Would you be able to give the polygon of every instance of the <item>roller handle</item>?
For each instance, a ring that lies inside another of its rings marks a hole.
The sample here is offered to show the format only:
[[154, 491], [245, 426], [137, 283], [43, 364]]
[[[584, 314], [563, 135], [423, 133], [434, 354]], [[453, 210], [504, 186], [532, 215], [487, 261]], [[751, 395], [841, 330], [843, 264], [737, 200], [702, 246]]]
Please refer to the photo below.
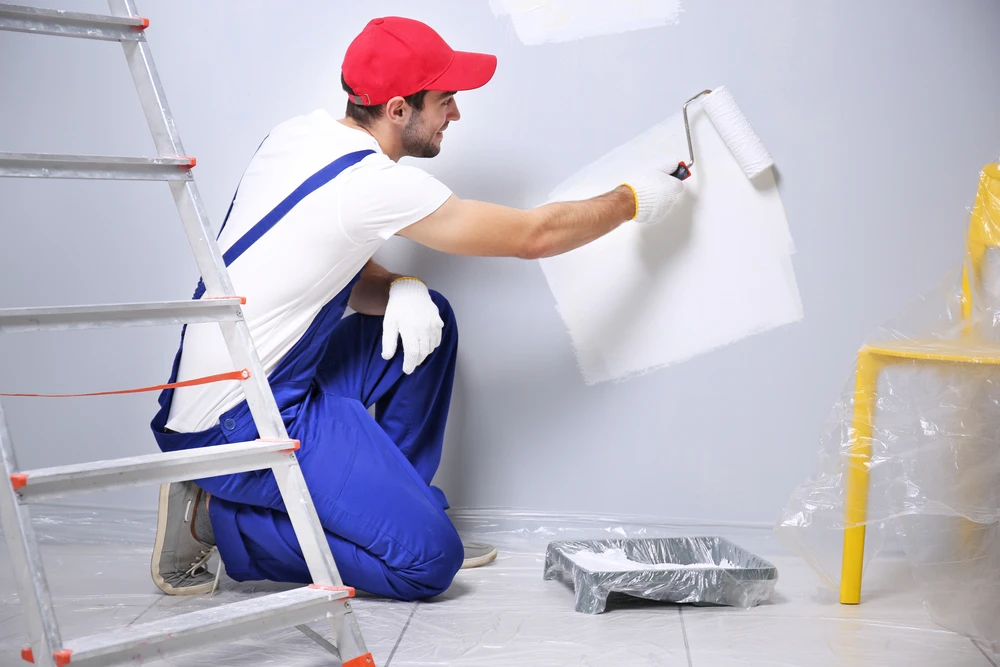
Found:
[[683, 181], [691, 176], [691, 172], [687, 165], [683, 161], [678, 164], [677, 169], [673, 172], [670, 175]]

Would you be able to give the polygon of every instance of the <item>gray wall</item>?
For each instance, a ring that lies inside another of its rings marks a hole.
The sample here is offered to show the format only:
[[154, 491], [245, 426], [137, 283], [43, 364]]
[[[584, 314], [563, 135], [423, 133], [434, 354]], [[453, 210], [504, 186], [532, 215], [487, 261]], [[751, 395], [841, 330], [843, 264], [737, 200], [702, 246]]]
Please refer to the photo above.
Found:
[[[500, 68], [488, 88], [458, 96], [464, 118], [449, 131], [443, 155], [423, 165], [463, 196], [525, 206], [535, 203], [569, 173], [676, 111], [686, 97], [706, 87], [727, 84], [778, 162], [781, 192], [798, 252], [794, 260], [805, 309], [803, 322], [751, 338], [689, 362], [623, 383], [586, 387], [575, 366], [572, 348], [537, 262], [443, 256], [395, 239], [379, 255], [393, 269], [416, 272], [451, 298], [460, 319], [462, 346], [442, 483], [456, 506], [517, 508], [747, 522], [773, 522], [790, 491], [813, 467], [822, 422], [845, 385], [858, 343], [904, 301], [933, 285], [958, 262], [979, 168], [1000, 152], [999, 4], [995, 0], [687, 2], [678, 26], [540, 47], [522, 47], [506, 20], [494, 19], [487, 0], [327, 2], [145, 0], [139, 7], [153, 22], [147, 34], [188, 152], [199, 159], [196, 178], [217, 226], [250, 153], [274, 123], [321, 106], [340, 112], [339, 63], [350, 38], [374, 15], [406, 14], [433, 24], [454, 46], [498, 53]], [[0, 306], [188, 298], [197, 276], [165, 185], [6, 180], [0, 183]], [[119, 46], [4, 33], [0, 37], [0, 150], [149, 155], [152, 149]], [[0, 347], [0, 391], [80, 391], [162, 382], [177, 344], [177, 330], [166, 329], [5, 336]], [[147, 427], [156, 395], [112, 399], [4, 400], [22, 464], [27, 467], [154, 451]], [[145, 489], [78, 500], [152, 507], [153, 491]], [[100, 0], [51, 3], [61, 8], [105, 12]]]

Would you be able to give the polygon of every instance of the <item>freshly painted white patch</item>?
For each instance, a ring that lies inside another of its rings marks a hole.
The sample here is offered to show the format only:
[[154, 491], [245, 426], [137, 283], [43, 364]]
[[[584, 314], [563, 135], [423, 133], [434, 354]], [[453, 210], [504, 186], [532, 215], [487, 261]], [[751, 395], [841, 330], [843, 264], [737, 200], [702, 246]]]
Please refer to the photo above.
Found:
[[[800, 320], [803, 312], [790, 255], [794, 248], [781, 200], [770, 169], [750, 181], [700, 107], [689, 107], [696, 157], [692, 177], [685, 181], [685, 192], [664, 221], [649, 225], [626, 223], [615, 231], [575, 251], [540, 261], [572, 340], [585, 381], [589, 384], [624, 378], [688, 359], [751, 335]], [[584, 168], [555, 189], [548, 200], [584, 199], [613, 189], [638, 170], [657, 168], [686, 157], [687, 149], [682, 117], [679, 113]]]
[[681, 10], [680, 0], [490, 0], [490, 5], [496, 16], [509, 15], [520, 40], [527, 45], [536, 45], [551, 42], [562, 42], [594, 36], [610, 34], [655, 27], [676, 23]]
[[669, 563], [657, 563], [653, 564], [630, 560], [622, 549], [612, 549], [600, 553], [583, 550], [569, 556], [572, 561], [583, 568], [592, 572], [611, 572], [649, 570], [709, 569], [731, 569], [739, 566], [727, 559], [722, 559], [720, 563], [697, 563], [691, 564]]

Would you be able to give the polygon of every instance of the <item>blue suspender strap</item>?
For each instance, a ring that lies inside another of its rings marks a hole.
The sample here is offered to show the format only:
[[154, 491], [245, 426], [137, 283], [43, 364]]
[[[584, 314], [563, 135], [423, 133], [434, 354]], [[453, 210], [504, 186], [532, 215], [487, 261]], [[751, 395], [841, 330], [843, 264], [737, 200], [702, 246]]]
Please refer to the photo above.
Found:
[[356, 164], [375, 151], [368, 149], [347, 154], [335, 160], [311, 176], [247, 232], [229, 249], [222, 255], [226, 266], [230, 265], [278, 222], [296, 205], [315, 190], [330, 182], [343, 171]]
[[[254, 226], [231, 248], [222, 256], [227, 267], [278, 222], [298, 203], [315, 190], [332, 180], [343, 171], [359, 162], [368, 155], [376, 151], [368, 149], [344, 155], [312, 175], [291, 194]], [[160, 438], [180, 437], [162, 433], [167, 420], [168, 408], [174, 389], [163, 390], [158, 399], [161, 409], [154, 418], [151, 425], [159, 443]], [[178, 374], [187, 324], [181, 328], [180, 344], [173, 363], [169, 383], [175, 382]], [[197, 300], [204, 295], [206, 287], [200, 278], [192, 299]], [[228, 219], [236, 196], [235, 195], [223, 223], [223, 229]], [[165, 451], [176, 449], [178, 445], [170, 445]]]

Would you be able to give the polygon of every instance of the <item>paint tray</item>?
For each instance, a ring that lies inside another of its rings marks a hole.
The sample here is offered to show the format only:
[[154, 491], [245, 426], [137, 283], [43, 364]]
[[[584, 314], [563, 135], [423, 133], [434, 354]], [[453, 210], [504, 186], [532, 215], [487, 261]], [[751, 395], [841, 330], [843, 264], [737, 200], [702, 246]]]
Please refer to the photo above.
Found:
[[560, 580], [573, 585], [576, 596], [576, 611], [591, 614], [603, 613], [610, 593], [617, 593], [662, 602], [753, 607], [767, 600], [773, 592], [778, 576], [774, 565], [721, 537], [689, 537], [685, 538], [643, 538], [553, 542], [548, 545], [545, 562], [544, 580]]

